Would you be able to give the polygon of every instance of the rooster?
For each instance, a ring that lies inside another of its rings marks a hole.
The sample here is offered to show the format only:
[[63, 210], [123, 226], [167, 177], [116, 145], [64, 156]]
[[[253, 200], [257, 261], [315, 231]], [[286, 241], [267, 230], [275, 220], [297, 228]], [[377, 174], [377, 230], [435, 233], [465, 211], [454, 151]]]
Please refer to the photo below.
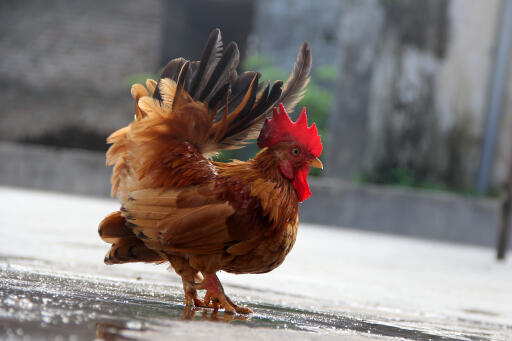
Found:
[[[224, 49], [220, 32], [217, 28], [210, 35], [200, 61], [191, 62], [181, 58], [169, 61], [158, 82], [147, 79], [146, 86], [134, 84], [131, 93], [135, 101], [135, 117], [132, 123], [110, 135], [106, 141], [111, 145], [107, 153], [107, 164], [113, 166], [111, 195], [119, 197], [121, 209], [109, 215], [99, 224], [99, 236], [112, 245], [104, 260], [106, 264], [137, 262], [159, 263], [168, 262], [182, 279], [186, 306], [222, 308], [227, 312], [250, 313], [250, 309], [236, 304], [226, 295], [216, 273], [221, 270], [236, 274], [269, 272], [281, 264], [295, 242], [298, 226], [298, 205], [312, 194], [307, 182], [309, 166], [323, 168], [319, 156], [323, 147], [315, 125], [308, 126], [305, 108], [295, 123], [287, 116], [303, 96], [311, 67], [311, 54], [306, 42], [302, 46], [292, 73], [285, 84], [280, 81], [264, 84], [259, 82], [260, 74], [255, 72], [236, 73], [240, 52], [233, 41]], [[246, 162], [234, 160], [228, 164], [210, 160], [219, 151], [239, 148], [255, 137], [260, 151], [253, 159]], [[203, 300], [198, 297], [197, 290], [207, 290]]]

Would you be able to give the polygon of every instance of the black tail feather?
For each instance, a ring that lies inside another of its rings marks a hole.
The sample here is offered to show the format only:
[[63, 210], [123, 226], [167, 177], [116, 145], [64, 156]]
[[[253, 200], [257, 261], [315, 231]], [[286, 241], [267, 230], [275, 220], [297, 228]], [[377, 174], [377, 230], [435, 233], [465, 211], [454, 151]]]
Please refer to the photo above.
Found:
[[179, 75], [182, 69], [184, 64], [189, 63], [188, 61], [183, 58], [177, 58], [170, 61], [166, 66], [163, 71], [153, 94], [153, 98], [157, 99], [160, 101], [162, 101], [161, 95], [159, 90], [160, 80], [165, 78], [169, 78], [175, 81], [177, 81]]
[[[279, 80], [270, 87], [259, 81], [260, 74], [252, 70], [238, 75], [236, 69], [239, 63], [239, 52], [236, 43], [232, 42], [224, 49], [220, 29], [215, 29], [209, 36], [200, 61], [189, 62], [181, 58], [172, 60], [165, 68], [160, 79], [165, 78], [170, 78], [177, 82], [177, 91], [185, 90], [194, 100], [206, 102], [215, 113], [212, 118], [219, 123], [227, 112], [229, 126], [222, 129], [220, 135], [215, 133], [218, 149], [226, 149], [239, 148], [246, 139], [254, 138], [264, 119], [271, 113], [271, 109], [280, 102], [284, 104], [288, 112], [292, 112], [294, 108], [303, 95], [304, 89], [309, 80], [309, 74], [311, 67], [311, 55], [308, 45], [304, 42], [299, 53], [292, 73], [283, 88], [283, 83]], [[160, 92], [157, 85], [153, 97], [161, 100]]]
[[215, 95], [215, 90], [225, 84], [228, 79], [230, 75], [231, 70], [236, 69], [238, 65], [239, 61], [239, 52], [236, 43], [232, 42], [227, 46], [225, 51], [220, 60], [217, 64], [207, 84], [203, 90], [200, 96], [198, 97], [199, 101], [206, 101], [210, 98]]
[[198, 95], [205, 86], [211, 74], [222, 54], [223, 46], [220, 30], [217, 28], [211, 32], [204, 50], [196, 73], [188, 91], [189, 94], [196, 100], [198, 99]]

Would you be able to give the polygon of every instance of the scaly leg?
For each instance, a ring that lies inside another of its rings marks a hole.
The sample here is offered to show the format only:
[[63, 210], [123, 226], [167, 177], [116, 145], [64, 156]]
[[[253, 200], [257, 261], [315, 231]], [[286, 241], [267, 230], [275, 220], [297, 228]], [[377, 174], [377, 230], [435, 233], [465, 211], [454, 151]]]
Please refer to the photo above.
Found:
[[215, 273], [211, 274], [203, 273], [204, 278], [202, 282], [202, 288], [207, 290], [204, 300], [204, 304], [212, 307], [216, 309], [220, 308], [224, 308], [226, 312], [234, 313], [247, 314], [252, 313], [252, 310], [248, 308], [236, 305], [226, 294], [225, 296], [224, 290], [218, 278]]
[[198, 297], [197, 293], [197, 289], [201, 289], [201, 285], [202, 279], [201, 275], [196, 270], [192, 268], [184, 258], [177, 256], [169, 257], [169, 260], [176, 273], [181, 276], [182, 280], [185, 297], [185, 304], [188, 306], [207, 307], [203, 301]]
[[191, 278], [185, 278], [185, 276], [182, 276], [182, 279], [185, 296], [185, 305], [193, 307], [193, 306], [200, 307], [208, 307], [208, 305], [206, 304], [198, 297], [197, 292], [198, 283], [193, 280], [195, 279]]

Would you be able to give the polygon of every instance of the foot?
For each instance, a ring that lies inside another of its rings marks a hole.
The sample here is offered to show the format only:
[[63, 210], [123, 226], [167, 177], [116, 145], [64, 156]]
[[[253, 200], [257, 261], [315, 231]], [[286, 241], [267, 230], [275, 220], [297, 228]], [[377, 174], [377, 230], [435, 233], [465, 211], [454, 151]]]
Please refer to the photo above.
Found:
[[205, 297], [202, 303], [207, 306], [215, 309], [224, 308], [225, 312], [234, 313], [247, 314], [252, 313], [252, 310], [248, 308], [236, 305], [226, 294], [225, 296], [224, 290], [216, 274], [203, 274], [204, 278], [202, 282], [202, 288], [207, 290]]

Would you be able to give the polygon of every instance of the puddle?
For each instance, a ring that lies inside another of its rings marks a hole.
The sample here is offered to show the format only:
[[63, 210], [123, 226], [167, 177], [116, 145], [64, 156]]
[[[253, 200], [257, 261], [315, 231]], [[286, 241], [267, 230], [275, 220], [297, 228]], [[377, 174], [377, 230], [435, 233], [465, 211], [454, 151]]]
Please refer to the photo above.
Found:
[[[348, 314], [336, 314], [299, 308], [252, 302], [239, 302], [254, 309], [255, 313], [248, 316], [227, 314], [209, 309], [189, 309], [183, 305], [181, 286], [177, 283], [166, 285], [155, 285], [135, 280], [115, 280], [99, 277], [45, 273], [29, 271], [22, 266], [6, 266], [0, 272], [1, 287], [0, 296], [0, 339], [31, 339], [89, 339], [98, 338], [108, 340], [162, 339], [176, 331], [176, 324], [195, 323], [197, 327], [203, 321], [216, 322], [253, 328], [291, 330], [315, 334], [350, 333], [356, 335], [423, 340], [477, 340], [492, 338], [497, 326], [491, 325], [488, 333], [483, 329], [478, 334], [455, 333], [451, 330], [427, 330], [417, 327], [422, 324], [412, 320], [400, 322], [391, 318], [378, 318], [374, 316], [362, 318]], [[506, 329], [511, 327], [501, 326]]]

